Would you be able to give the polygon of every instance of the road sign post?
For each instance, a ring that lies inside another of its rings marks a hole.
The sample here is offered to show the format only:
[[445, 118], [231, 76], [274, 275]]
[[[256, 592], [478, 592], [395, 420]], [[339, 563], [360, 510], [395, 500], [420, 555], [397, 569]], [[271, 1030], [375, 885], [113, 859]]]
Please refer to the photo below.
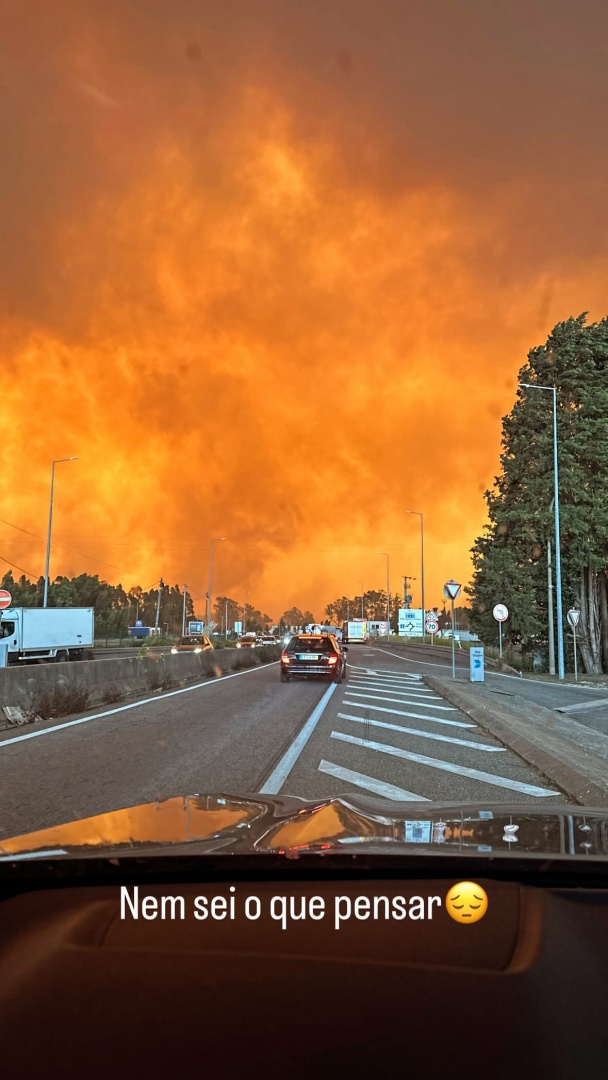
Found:
[[461, 584], [457, 583], [452, 579], [443, 585], [443, 593], [445, 597], [451, 601], [452, 644], [452, 678], [456, 679], [455, 670], [455, 630], [454, 607], [454, 602], [460, 594], [461, 588]]
[[431, 644], [434, 645], [434, 636], [438, 631], [439, 628], [437, 619], [435, 613], [431, 611], [427, 615], [425, 627], [427, 632], [431, 637]]
[[499, 657], [502, 658], [502, 624], [508, 617], [508, 610], [505, 604], [496, 604], [493, 609], [493, 616], [499, 625]]
[[578, 681], [577, 668], [577, 654], [576, 635], [576, 631], [580, 618], [580, 612], [576, 609], [570, 609], [567, 614], [567, 618], [573, 630], [574, 648], [574, 665], [575, 681]]

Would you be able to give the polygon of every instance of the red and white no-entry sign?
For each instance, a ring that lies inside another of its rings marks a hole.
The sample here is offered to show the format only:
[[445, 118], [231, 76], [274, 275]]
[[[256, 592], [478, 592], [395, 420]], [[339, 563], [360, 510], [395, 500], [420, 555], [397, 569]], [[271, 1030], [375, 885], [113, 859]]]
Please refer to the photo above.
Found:
[[12, 603], [12, 597], [10, 592], [4, 589], [0, 589], [0, 609], [4, 609], [10, 607]]

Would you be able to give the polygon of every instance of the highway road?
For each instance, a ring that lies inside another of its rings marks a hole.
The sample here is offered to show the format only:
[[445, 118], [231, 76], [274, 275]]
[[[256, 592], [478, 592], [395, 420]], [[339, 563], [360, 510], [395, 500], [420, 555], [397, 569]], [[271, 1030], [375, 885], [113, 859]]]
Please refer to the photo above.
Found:
[[139, 803], [204, 792], [288, 794], [318, 799], [358, 791], [391, 800], [557, 803], [563, 796], [545, 778], [425, 685], [419, 676], [431, 665], [376, 647], [360, 645], [350, 647], [348, 680], [341, 684], [315, 682], [280, 684], [278, 663], [241, 671], [180, 690], [52, 722], [0, 733], [0, 838], [43, 828]]

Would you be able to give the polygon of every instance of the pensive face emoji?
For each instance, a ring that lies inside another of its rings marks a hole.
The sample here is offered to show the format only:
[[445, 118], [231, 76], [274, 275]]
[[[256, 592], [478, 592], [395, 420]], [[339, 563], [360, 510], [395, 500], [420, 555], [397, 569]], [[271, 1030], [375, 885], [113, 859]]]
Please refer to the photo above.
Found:
[[446, 896], [446, 909], [451, 918], [458, 922], [467, 924], [476, 922], [482, 919], [486, 913], [488, 906], [488, 898], [484, 889], [475, 882], [463, 881], [458, 883], [451, 887]]

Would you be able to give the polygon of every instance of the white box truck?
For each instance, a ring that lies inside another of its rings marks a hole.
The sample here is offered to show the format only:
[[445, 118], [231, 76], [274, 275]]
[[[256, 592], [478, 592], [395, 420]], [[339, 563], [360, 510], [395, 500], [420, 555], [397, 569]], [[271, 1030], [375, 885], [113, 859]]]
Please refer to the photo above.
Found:
[[342, 640], [343, 644], [356, 643], [367, 643], [368, 629], [367, 620], [356, 620], [348, 621], [343, 623], [342, 634]]
[[0, 643], [6, 645], [8, 650], [7, 660], [8, 664], [32, 661], [53, 661], [86, 660], [87, 650], [92, 648], [94, 643], [94, 608], [24, 608], [12, 607], [0, 611]]

